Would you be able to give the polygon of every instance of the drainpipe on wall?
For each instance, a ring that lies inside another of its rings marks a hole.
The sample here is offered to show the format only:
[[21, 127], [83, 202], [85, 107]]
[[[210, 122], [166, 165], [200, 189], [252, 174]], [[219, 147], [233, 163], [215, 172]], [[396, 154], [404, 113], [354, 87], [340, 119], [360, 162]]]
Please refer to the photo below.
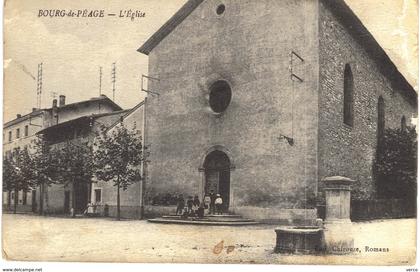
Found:
[[146, 143], [145, 139], [146, 131], [146, 113], [147, 97], [145, 97], [143, 107], [143, 124], [142, 135], [141, 135], [143, 143], [142, 144], [142, 152], [143, 160], [141, 164], [141, 177], [142, 177], [140, 181], [140, 219], [144, 219], [144, 197], [146, 178], [145, 155], [145, 147]]

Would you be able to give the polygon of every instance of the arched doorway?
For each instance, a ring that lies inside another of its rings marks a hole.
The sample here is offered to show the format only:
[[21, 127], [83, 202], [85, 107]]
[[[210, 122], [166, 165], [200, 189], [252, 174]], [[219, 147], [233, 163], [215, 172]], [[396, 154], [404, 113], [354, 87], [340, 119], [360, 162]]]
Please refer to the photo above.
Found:
[[223, 205], [224, 211], [228, 211], [230, 199], [230, 177], [231, 163], [228, 156], [223, 152], [218, 150], [214, 150], [206, 156], [204, 163], [205, 184], [204, 189], [205, 194], [209, 194], [213, 189], [213, 193], [220, 194], [223, 200]]

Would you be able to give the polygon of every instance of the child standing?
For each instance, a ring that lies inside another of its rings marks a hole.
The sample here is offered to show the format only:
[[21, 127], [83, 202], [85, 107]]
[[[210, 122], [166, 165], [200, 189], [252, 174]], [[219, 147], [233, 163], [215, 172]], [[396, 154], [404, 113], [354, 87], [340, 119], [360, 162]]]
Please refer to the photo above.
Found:
[[217, 213], [220, 214], [222, 214], [222, 209], [223, 201], [219, 193], [218, 195], [217, 193], [215, 203]]
[[209, 198], [210, 196], [210, 209], [209, 214], [215, 214], [215, 200], [217, 197], [213, 190], [211, 190], [210, 193]]
[[185, 201], [182, 194], [180, 194], [178, 198], [177, 203], [176, 215], [180, 214], [181, 215], [182, 215], [184, 207], [185, 207]]
[[208, 213], [210, 214], [210, 207], [211, 199], [209, 195], [207, 193], [204, 197], [204, 201], [203, 199], [204, 205], [204, 209], [209, 209]]
[[194, 204], [193, 197], [191, 196], [189, 196], [187, 202], [188, 214], [191, 215], [193, 211], [192, 209]]

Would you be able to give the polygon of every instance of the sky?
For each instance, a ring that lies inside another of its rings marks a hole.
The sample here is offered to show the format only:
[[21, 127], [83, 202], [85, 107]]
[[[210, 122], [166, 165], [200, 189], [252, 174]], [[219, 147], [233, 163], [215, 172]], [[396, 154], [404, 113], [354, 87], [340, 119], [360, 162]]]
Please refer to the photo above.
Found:
[[[144, 99], [144, 93], [140, 91], [141, 74], [147, 74], [148, 57], [136, 51], [163, 23], [165, 23], [187, 0], [53, 0], [6, 0], [4, 8], [4, 37], [5, 41], [4, 64], [4, 121], [14, 119], [18, 113], [23, 114], [29, 113], [36, 104], [36, 80], [38, 63], [43, 63], [43, 84], [42, 107], [50, 107], [55, 94], [66, 94], [66, 104], [88, 99], [99, 95], [99, 67], [103, 66], [102, 93], [112, 98], [111, 67], [116, 62], [116, 87], [115, 102], [124, 108], [131, 108]], [[345, 0], [382, 46], [403, 74], [413, 86], [417, 86], [418, 78], [418, 0]], [[114, 13], [119, 14], [120, 10], [137, 10], [146, 14], [144, 18], [135, 19], [114, 17], [94, 18], [62, 18], [38, 17], [40, 10], [67, 9], [84, 10], [104, 9], [106, 13]]]

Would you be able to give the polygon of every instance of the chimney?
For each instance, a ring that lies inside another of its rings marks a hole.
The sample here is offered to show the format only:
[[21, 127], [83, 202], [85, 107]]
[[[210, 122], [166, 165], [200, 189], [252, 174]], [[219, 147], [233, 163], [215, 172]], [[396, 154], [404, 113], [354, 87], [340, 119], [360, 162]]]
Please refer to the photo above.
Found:
[[59, 107], [61, 107], [65, 105], [65, 97], [66, 99], [65, 95], [60, 95], [59, 98]]
[[21, 114], [17, 114], [16, 116], [17, 118], [21, 118], [23, 116]]
[[53, 99], [53, 108], [56, 108], [57, 106], [57, 99]]
[[32, 108], [32, 112], [34, 112], [38, 110], [37, 108]]

